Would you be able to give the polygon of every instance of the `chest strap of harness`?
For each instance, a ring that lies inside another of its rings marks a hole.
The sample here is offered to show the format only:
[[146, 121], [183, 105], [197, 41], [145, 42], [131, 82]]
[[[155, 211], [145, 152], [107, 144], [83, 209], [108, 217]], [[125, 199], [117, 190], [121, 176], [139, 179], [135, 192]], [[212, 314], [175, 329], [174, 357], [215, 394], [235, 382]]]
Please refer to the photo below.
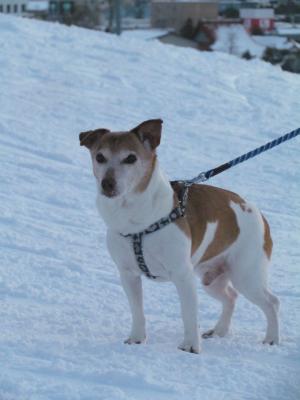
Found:
[[[154, 280], [157, 279], [157, 276], [152, 275], [149, 269], [146, 264], [144, 257], [143, 250], [143, 238], [145, 235], [153, 233], [163, 228], [169, 224], [184, 216], [185, 212], [188, 194], [188, 190], [190, 185], [183, 182], [181, 185], [179, 193], [177, 194], [179, 202], [179, 205], [170, 212], [168, 216], [162, 218], [158, 221], [152, 224], [146, 229], [140, 232], [131, 234], [122, 235], [120, 236], [127, 237], [131, 237], [133, 249], [135, 256], [139, 269], [149, 278]], [[172, 186], [176, 186], [182, 182], [179, 181], [171, 182]]]

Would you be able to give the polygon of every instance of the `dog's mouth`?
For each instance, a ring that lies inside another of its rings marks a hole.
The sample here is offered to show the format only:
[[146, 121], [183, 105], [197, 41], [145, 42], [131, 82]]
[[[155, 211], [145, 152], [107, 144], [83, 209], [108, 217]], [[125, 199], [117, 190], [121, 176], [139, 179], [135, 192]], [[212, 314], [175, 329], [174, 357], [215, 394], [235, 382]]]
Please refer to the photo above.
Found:
[[113, 198], [118, 196], [118, 192], [115, 190], [106, 191], [102, 189], [101, 192], [101, 194], [108, 198]]

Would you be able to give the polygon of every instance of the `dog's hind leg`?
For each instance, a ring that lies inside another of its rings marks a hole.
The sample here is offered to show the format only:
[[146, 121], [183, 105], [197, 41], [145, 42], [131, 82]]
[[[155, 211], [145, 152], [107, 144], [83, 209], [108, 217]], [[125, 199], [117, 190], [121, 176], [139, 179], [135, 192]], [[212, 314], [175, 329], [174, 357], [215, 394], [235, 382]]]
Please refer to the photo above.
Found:
[[259, 307], [263, 312], [267, 320], [267, 328], [265, 337], [262, 343], [267, 343], [271, 345], [279, 343], [279, 323], [278, 319], [279, 303], [278, 298], [267, 289], [266, 277], [267, 269], [267, 262], [263, 260], [253, 266], [248, 263], [243, 263], [243, 268], [242, 275], [234, 273], [234, 270], [230, 274], [230, 278], [234, 287], [250, 301]]
[[231, 205], [235, 212], [240, 230], [240, 234], [238, 239], [232, 247], [227, 259], [229, 278], [234, 288], [262, 310], [267, 320], [267, 328], [264, 343], [275, 344], [279, 344], [279, 326], [278, 317], [279, 301], [267, 288], [267, 283], [268, 267], [272, 249], [272, 239], [270, 233], [270, 229], [266, 221], [258, 210], [252, 205], [248, 204], [246, 212], [237, 205]]
[[215, 335], [223, 337], [228, 333], [237, 295], [237, 292], [229, 285], [229, 281], [227, 273], [219, 269], [221, 273], [217, 276], [211, 281], [209, 279], [214, 277], [213, 268], [210, 272], [206, 273], [202, 276], [202, 281], [205, 291], [213, 297], [218, 300], [222, 303], [222, 312], [220, 317], [217, 323], [214, 328], [202, 334], [202, 338], [207, 338], [211, 337]]
[[263, 312], [267, 320], [267, 328], [265, 337], [262, 343], [267, 343], [271, 345], [279, 343], [279, 325], [278, 318], [279, 302], [278, 298], [274, 295], [266, 288], [254, 288], [250, 286], [244, 285], [240, 286], [233, 283], [240, 293], [244, 295], [247, 299], [258, 306]]

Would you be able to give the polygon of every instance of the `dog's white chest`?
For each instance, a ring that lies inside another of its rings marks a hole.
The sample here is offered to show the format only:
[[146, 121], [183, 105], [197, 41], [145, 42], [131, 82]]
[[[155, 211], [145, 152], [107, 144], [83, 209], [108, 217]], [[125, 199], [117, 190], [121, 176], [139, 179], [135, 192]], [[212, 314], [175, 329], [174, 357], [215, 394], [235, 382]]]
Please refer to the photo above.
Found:
[[[186, 250], [190, 247], [190, 241], [178, 228], [175, 224], [171, 224], [162, 229], [151, 234], [145, 235], [142, 240], [142, 249], [145, 262], [151, 274], [157, 277], [155, 280], [160, 281], [166, 281], [172, 279], [172, 275], [177, 273], [179, 268], [186, 263], [186, 255], [191, 252]], [[108, 230], [107, 240], [108, 248], [113, 259], [119, 268], [129, 270], [138, 275], [142, 274], [134, 253], [132, 239], [129, 237], [125, 238], [114, 232]]]

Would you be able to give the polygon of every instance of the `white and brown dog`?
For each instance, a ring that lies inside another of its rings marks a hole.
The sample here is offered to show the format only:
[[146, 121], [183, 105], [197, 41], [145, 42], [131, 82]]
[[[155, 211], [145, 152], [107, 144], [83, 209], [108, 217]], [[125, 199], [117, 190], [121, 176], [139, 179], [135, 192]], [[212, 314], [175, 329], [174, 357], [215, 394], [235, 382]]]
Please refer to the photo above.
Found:
[[[223, 336], [228, 332], [237, 294], [240, 293], [263, 310], [267, 320], [267, 329], [264, 343], [275, 344], [279, 342], [278, 310], [280, 301], [267, 289], [267, 269], [272, 249], [272, 241], [268, 224], [257, 208], [232, 192], [218, 188], [201, 184], [192, 186], [189, 191], [185, 216], [168, 225], [154, 233], [144, 237], [143, 246], [144, 258], [151, 273], [158, 277], [157, 281], [172, 281], [176, 286], [180, 300], [184, 329], [184, 339], [179, 348], [185, 351], [199, 353], [200, 349], [200, 342], [197, 317], [198, 310], [195, 274], [199, 275], [206, 291], [223, 304], [222, 314], [215, 327], [202, 335], [204, 338], [216, 335]], [[146, 338], [145, 322], [142, 293], [141, 271], [138, 266], [133, 250], [131, 240], [123, 235], [140, 232], [163, 217], [167, 216], [178, 202], [176, 194], [165, 176], [160, 169], [155, 151], [160, 142], [162, 121], [158, 119], [146, 121], [130, 131], [122, 132], [110, 132], [106, 128], [80, 133], [80, 144], [87, 147], [91, 154], [94, 174], [97, 182], [97, 207], [108, 228], [107, 237], [108, 248], [112, 258], [118, 267], [123, 287], [127, 295], [132, 314], [132, 329], [126, 343], [143, 343]]]

